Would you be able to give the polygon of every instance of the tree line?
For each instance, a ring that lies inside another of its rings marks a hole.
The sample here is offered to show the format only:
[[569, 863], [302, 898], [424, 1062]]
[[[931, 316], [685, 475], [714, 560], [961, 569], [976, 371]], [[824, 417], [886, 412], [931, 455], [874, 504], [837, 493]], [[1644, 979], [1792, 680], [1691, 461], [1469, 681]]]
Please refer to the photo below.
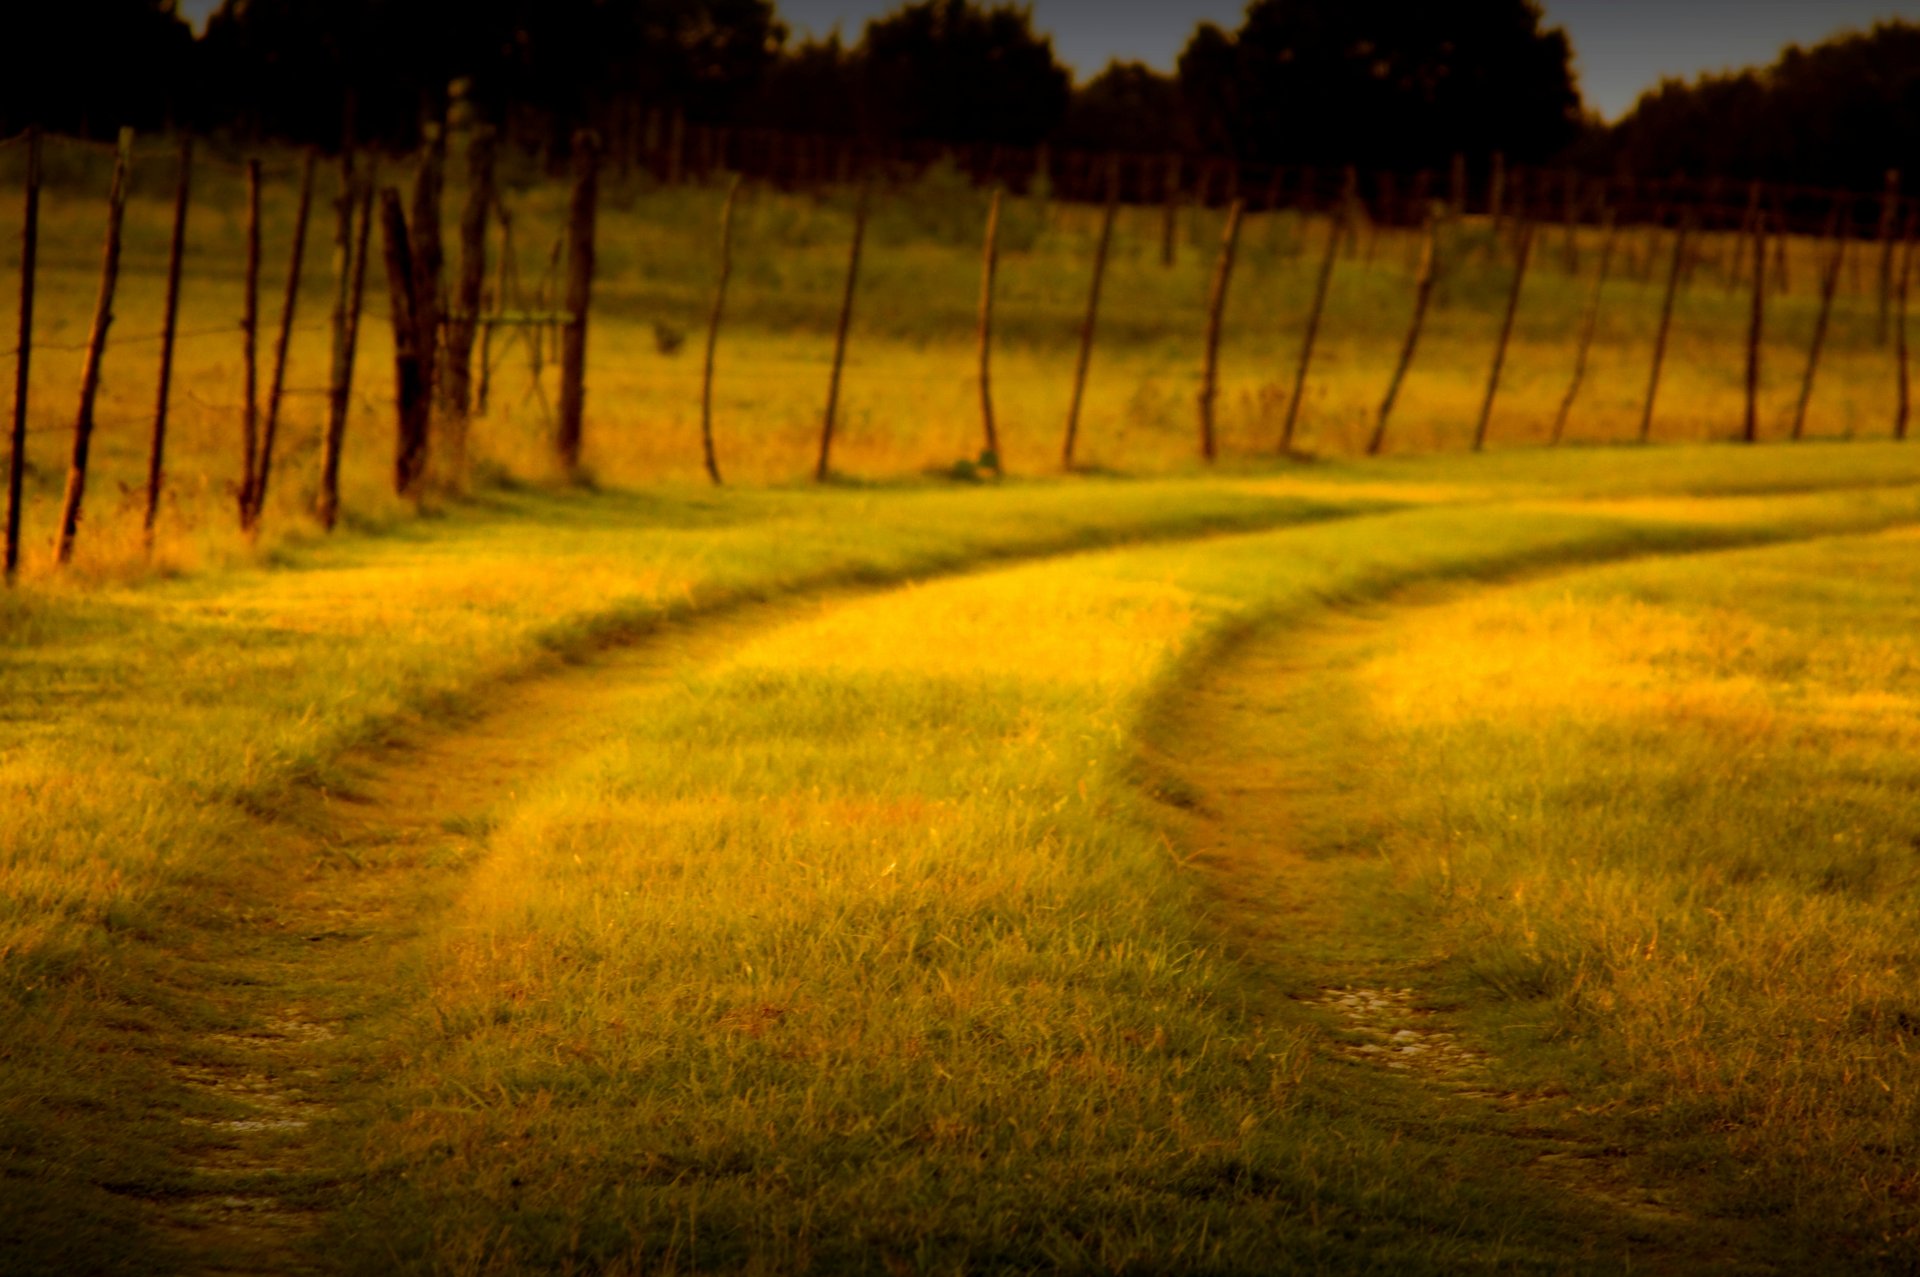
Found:
[[1736, 178], [1877, 189], [1890, 162], [1920, 141], [1920, 25], [1894, 21], [1808, 49], [1790, 48], [1773, 67], [1661, 85], [1611, 128], [1583, 110], [1568, 36], [1547, 24], [1534, 0], [1252, 0], [1238, 28], [1198, 24], [1169, 75], [1137, 63], [1114, 63], [1078, 86], [1024, 6], [972, 0], [913, 0], [867, 24], [856, 38], [793, 39], [771, 0], [225, 0], [196, 37], [171, 0], [51, 0], [13, 6], [0, 50], [0, 123], [108, 137], [122, 124], [258, 141], [410, 147], [456, 96], [518, 144], [560, 150], [578, 127], [614, 130], [643, 111], [670, 113], [690, 124], [769, 128], [881, 142], [974, 143], [1225, 156], [1247, 163], [1438, 171], [1453, 160], [1575, 164], [1590, 171]]

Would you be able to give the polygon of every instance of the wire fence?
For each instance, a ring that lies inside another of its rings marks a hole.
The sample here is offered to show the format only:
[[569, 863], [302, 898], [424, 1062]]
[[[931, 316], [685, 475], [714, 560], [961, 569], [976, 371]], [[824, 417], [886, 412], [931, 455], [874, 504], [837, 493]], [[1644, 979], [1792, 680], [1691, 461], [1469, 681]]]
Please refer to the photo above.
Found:
[[[717, 403], [733, 414], [820, 371], [816, 476], [832, 475], [837, 412], [843, 375], [900, 402], [937, 402], [955, 419], [979, 403], [982, 468], [1005, 469], [993, 397], [1056, 398], [1068, 419], [1058, 462], [1069, 467], [1096, 345], [1133, 359], [1129, 404], [1106, 406], [1110, 438], [1190, 394], [1192, 451], [1297, 451], [1318, 416], [1345, 422], [1316, 442], [1372, 452], [1418, 445], [1396, 423], [1427, 410], [1412, 386], [1442, 363], [1458, 382], [1465, 332], [1479, 333], [1480, 384], [1447, 408], [1475, 449], [1486, 445], [1501, 398], [1546, 375], [1514, 362], [1536, 314], [1573, 364], [1563, 392], [1532, 385], [1542, 442], [1558, 443], [1620, 330], [1649, 342], [1632, 411], [1618, 389], [1621, 357], [1608, 377], [1613, 439], [1654, 440], [1663, 381], [1688, 370], [1671, 346], [1691, 304], [1713, 322], [1745, 395], [1733, 438], [1803, 437], [1823, 361], [1882, 365], [1894, 437], [1905, 438], [1910, 407], [1906, 321], [1919, 205], [1891, 174], [1879, 195], [1703, 179], [1611, 177], [1456, 161], [1448, 172], [1402, 173], [1001, 147], [868, 147], [844, 140], [705, 128], [659, 116], [603, 140], [583, 134], [564, 158], [494, 146], [485, 130], [438, 136], [417, 156], [250, 155], [123, 136], [117, 144], [34, 134], [0, 140], [0, 186], [54, 202], [56, 221], [18, 266], [23, 339], [1, 353], [17, 377], [9, 471], [9, 571], [16, 562], [28, 441], [67, 432], [82, 473], [89, 433], [114, 431], [122, 452], [150, 424], [148, 528], [171, 468], [162, 454], [167, 392], [144, 414], [123, 393], [97, 412], [94, 379], [108, 353], [161, 348], [160, 386], [169, 385], [175, 347], [198, 343], [228, 381], [253, 387], [223, 402], [202, 374], [176, 393], [246, 434], [220, 447], [244, 458], [239, 490], [263, 481], [283, 400], [321, 401], [331, 419], [299, 444], [337, 452], [346, 421], [393, 417], [424, 459], [430, 431], [463, 452], [474, 423], [533, 416], [577, 469], [581, 436], [630, 400], [676, 423], [697, 411], [710, 474]], [[112, 330], [116, 268], [124, 251], [145, 288], [166, 258], [233, 319]], [[78, 419], [51, 417], [23, 356], [82, 357]], [[80, 313], [87, 219], [106, 193], [106, 258], [87, 338], [52, 337]], [[649, 345], [668, 360], [706, 328], [704, 374], [639, 364]], [[38, 269], [60, 273], [62, 315], [28, 318]], [[392, 343], [351, 382], [355, 336], [364, 324]], [[1258, 340], [1272, 352], [1258, 378], [1222, 369]], [[1027, 351], [1078, 350], [1074, 374], [1016, 357]], [[736, 182], [746, 209], [736, 245], [730, 193], [723, 246], [718, 201]], [[789, 436], [806, 394], [796, 391], [771, 410]], [[1127, 458], [1096, 431], [1079, 435], [1106, 466]], [[597, 409], [587, 414], [588, 326], [603, 334], [592, 367]], [[977, 346], [979, 356], [937, 367], [928, 350]], [[287, 348], [305, 369], [327, 364], [325, 384], [284, 372]], [[833, 328], [838, 340], [796, 355], [797, 338]], [[165, 201], [176, 194], [173, 252], [162, 252]], [[739, 338], [761, 342], [752, 360], [715, 354]], [[741, 256], [730, 300], [714, 264]], [[1126, 301], [1101, 300], [1108, 272], [1124, 278]], [[1160, 340], [1189, 352], [1183, 368], [1154, 353]], [[1791, 381], [1792, 409], [1762, 407]], [[79, 518], [70, 476], [65, 537]], [[992, 274], [1004, 252], [1026, 269]], [[143, 209], [123, 241], [128, 199]], [[348, 285], [373, 275], [371, 301]]]

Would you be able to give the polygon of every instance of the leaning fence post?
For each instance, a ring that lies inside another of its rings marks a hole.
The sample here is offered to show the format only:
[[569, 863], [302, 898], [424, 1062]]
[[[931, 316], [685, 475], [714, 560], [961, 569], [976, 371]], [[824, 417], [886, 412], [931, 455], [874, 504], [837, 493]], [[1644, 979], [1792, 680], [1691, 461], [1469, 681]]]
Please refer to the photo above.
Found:
[[468, 184], [460, 225], [461, 256], [459, 281], [446, 334], [446, 374], [445, 401], [452, 416], [461, 423], [452, 432], [464, 439], [466, 422], [474, 412], [472, 363], [473, 350], [480, 325], [486, 266], [488, 217], [494, 202], [494, 141], [490, 128], [476, 126], [468, 142], [467, 162]]
[[273, 374], [252, 490], [248, 497], [243, 525], [248, 532], [256, 531], [263, 512], [268, 486], [288, 356], [297, 303], [311, 203], [315, 155], [310, 147], [303, 157], [300, 189], [294, 231], [294, 239], [275, 353]]
[[1879, 344], [1885, 345], [1888, 337], [1890, 304], [1892, 296], [1900, 197], [1900, 171], [1891, 169], [1886, 172], [1879, 233], [1882, 249], [1879, 292]]
[[981, 461], [997, 474], [1004, 473], [994, 415], [991, 388], [991, 350], [995, 276], [997, 271], [1001, 192], [996, 188], [992, 194], [988, 212], [982, 255], [982, 272], [978, 324], [978, 376], [984, 447]]
[[1244, 201], [1237, 198], [1230, 205], [1210, 291], [1202, 386], [1200, 394], [1200, 452], [1205, 461], [1212, 462], [1217, 454], [1215, 410], [1218, 352], [1221, 339], [1225, 305], [1236, 256], [1238, 239], [1244, 210]]
[[1520, 225], [1516, 264], [1485, 398], [1475, 432], [1473, 448], [1477, 452], [1483, 449], [1491, 420], [1530, 260], [1535, 228], [1531, 215], [1522, 209], [1518, 214]]
[[1353, 192], [1350, 184], [1332, 214], [1329, 235], [1307, 321], [1292, 394], [1290, 398], [1278, 451], [1284, 455], [1291, 452], [1295, 432], [1318, 334], [1352, 203]]
[[1790, 438], [1796, 441], [1802, 439], [1818, 368], [1830, 323], [1832, 307], [1841, 273], [1845, 249], [1845, 233], [1842, 228], [1843, 211], [1848, 206], [1844, 197], [1838, 197], [1830, 214], [1825, 238], [1832, 244], [1828, 261], [1821, 277], [1820, 305], [1816, 320]]
[[1605, 287], [1608, 281], [1617, 241], [1617, 225], [1614, 212], [1609, 208], [1604, 215], [1604, 235], [1597, 274], [1583, 315], [1573, 374], [1568, 388], [1557, 413], [1550, 440], [1554, 446], [1560, 443], [1587, 371], [1592, 347], [1596, 336]]
[[[594, 271], [598, 149], [596, 135], [584, 130], [576, 133], [573, 140], [574, 184], [570, 203], [567, 246], [566, 324], [562, 343], [558, 449], [564, 467], [570, 479], [579, 475], [585, 398], [585, 373], [589, 312]], [[676, 135], [682, 117], [675, 113]]]
[[151, 555], [163, 479], [164, 453], [190, 190], [192, 158], [191, 139], [181, 141], [164, 307], [156, 408], [150, 448], [143, 530], [143, 548]]
[[398, 191], [389, 186], [380, 195], [384, 250], [393, 335], [396, 385], [397, 425], [394, 479], [396, 495], [416, 500], [425, 465], [427, 449], [427, 419], [430, 411], [429, 384], [425, 366], [431, 355], [419, 347], [419, 331], [413, 287], [415, 276], [408, 230]]
[[1747, 351], [1746, 382], [1746, 407], [1742, 441], [1751, 444], [1758, 440], [1762, 347], [1764, 329], [1767, 274], [1767, 211], [1759, 205], [1759, 183], [1754, 184], [1754, 207], [1752, 227], [1753, 284]]
[[63, 565], [69, 562], [83, 504], [94, 419], [94, 405], [101, 376], [121, 252], [121, 234], [131, 159], [132, 129], [120, 131], [109, 198], [109, 209], [101, 281], [83, 365], [80, 401], [74, 432], [71, 458], [56, 546], [56, 562]]
[[1907, 325], [1916, 225], [1920, 223], [1920, 209], [1908, 215], [1901, 238], [1903, 246], [1898, 265], [1898, 278], [1895, 287], [1895, 308], [1894, 327], [1897, 346], [1896, 350], [1898, 395], [1894, 439], [1902, 441], [1906, 440], [1911, 409], [1911, 387]]
[[702, 443], [704, 464], [710, 480], [717, 486], [722, 482], [715, 451], [712, 416], [713, 387], [717, 344], [722, 324], [727, 288], [731, 273], [734, 211], [742, 179], [737, 173], [729, 186], [722, 211], [718, 273], [710, 316], [702, 385]]
[[1405, 378], [1413, 362], [1436, 281], [1438, 247], [1437, 243], [1439, 218], [1431, 207], [1426, 217], [1421, 261], [1418, 270], [1414, 311], [1398, 363], [1379, 411], [1374, 431], [1368, 443], [1367, 452], [1369, 456], [1378, 455], [1382, 450], [1389, 420]]
[[[341, 263], [345, 300], [343, 322], [338, 332], [328, 425], [323, 443], [321, 482], [315, 511], [324, 529], [332, 531], [338, 516], [338, 472], [350, 402], [373, 218], [374, 174], [371, 167], [355, 199], [359, 220], [352, 247], [350, 265]], [[350, 223], [353, 204], [348, 205]]]
[[1639, 443], [1649, 442], [1677, 294], [1687, 266], [1689, 223], [1687, 214], [1682, 213], [1676, 232], [1672, 262], [1656, 334], [1650, 375], [1638, 437]]
[[1164, 205], [1161, 240], [1161, 261], [1163, 267], [1172, 267], [1175, 262], [1178, 217], [1181, 189], [1181, 158], [1176, 154], [1168, 157], [1164, 175]]
[[246, 162], [247, 186], [247, 223], [242, 328], [243, 395], [242, 418], [243, 467], [238, 494], [238, 511], [243, 529], [248, 525], [249, 504], [258, 465], [258, 362], [259, 278], [261, 259], [261, 165], [257, 158]]
[[8, 500], [4, 544], [4, 574], [9, 586], [18, 568], [25, 460], [25, 446], [29, 399], [29, 377], [33, 336], [33, 317], [36, 281], [42, 138], [38, 127], [29, 127], [26, 136], [26, 163], [14, 399], [8, 474]]
[[814, 477], [816, 482], [825, 482], [830, 474], [830, 455], [839, 398], [841, 379], [856, 290], [862, 248], [868, 215], [871, 182], [863, 182], [858, 197], [853, 235], [841, 306], [837, 323], [835, 345], [828, 395]]
[[1083, 403], [1084, 391], [1094, 344], [1097, 319], [1104, 277], [1117, 213], [1119, 193], [1119, 162], [1116, 157], [1109, 168], [1107, 198], [1097, 245], [1088, 302], [1081, 329], [1079, 350], [1062, 452], [1062, 468], [1072, 470], [1077, 430]]

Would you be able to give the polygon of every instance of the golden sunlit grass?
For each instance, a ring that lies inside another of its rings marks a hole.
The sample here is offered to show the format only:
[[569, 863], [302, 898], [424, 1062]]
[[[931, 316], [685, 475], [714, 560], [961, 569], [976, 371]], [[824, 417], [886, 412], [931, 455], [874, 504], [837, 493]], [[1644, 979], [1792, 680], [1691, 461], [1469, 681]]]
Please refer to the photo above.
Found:
[[1317, 885], [1350, 932], [1379, 933], [1378, 916], [1397, 917], [1390, 949], [1473, 1028], [1496, 1062], [1488, 1085], [1533, 1098], [1518, 1118], [1534, 1129], [1559, 1121], [1670, 1186], [1661, 1201], [1694, 1217], [1743, 1219], [1782, 1254], [1853, 1269], [1899, 1268], [1915, 1251], [1913, 1030], [1914, 763], [1920, 670], [1910, 650], [1920, 542], [1909, 531], [1610, 568], [1397, 615], [1310, 649], [1316, 680], [1276, 698], [1281, 727], [1262, 745], [1308, 778], [1282, 819], [1300, 850], [1328, 865]]
[[[1606, 1227], [1416, 1101], [1328, 1069], [1324, 1027], [1273, 992], [1292, 977], [1223, 941], [1198, 864], [1140, 797], [1183, 795], [1136, 747], [1231, 639], [1263, 625], [1284, 637], [1423, 583], [1560, 569], [1589, 560], [1883, 529], [1920, 518], [1920, 452], [1883, 443], [1413, 455], [1463, 446], [1477, 409], [1501, 275], [1477, 265], [1449, 283], [1384, 463], [1339, 460], [1364, 436], [1404, 319], [1407, 243], [1389, 236], [1343, 274], [1305, 421], [1315, 466], [1249, 464], [1276, 440], [1318, 224], [1252, 228], [1226, 352], [1227, 476], [959, 485], [921, 476], [975, 457], [970, 194], [919, 192], [882, 211], [859, 309], [835, 486], [767, 489], [811, 466], [847, 203], [759, 192], [743, 212], [737, 322], [721, 344], [720, 458], [736, 488], [697, 488], [697, 353], [657, 331], [698, 332], [714, 191], [610, 193], [592, 351], [588, 462], [599, 488], [547, 492], [546, 415], [513, 344], [474, 442], [484, 481], [415, 515], [385, 494], [388, 353], [375, 289], [349, 442], [346, 529], [327, 540], [306, 525], [320, 401], [290, 398], [269, 532], [253, 547], [230, 530], [239, 414], [232, 177], [211, 179], [193, 247], [171, 493], [152, 573], [136, 535], [162, 196], [140, 194], [78, 570], [55, 574], [44, 559], [77, 355], [37, 358], [29, 571], [0, 604], [0, 1065], [0, 1223], [43, 1268], [133, 1263], [147, 1200], [189, 1195], [167, 1058], [214, 1020], [175, 959], [319, 998], [328, 959], [268, 972], [244, 946], [276, 925], [278, 893], [394, 868], [330, 838], [321, 809], [355, 806], [354, 750], [426, 719], [447, 758], [443, 820], [475, 846], [409, 866], [386, 969], [338, 1011], [356, 1044], [330, 1168], [309, 1168], [337, 1263], [461, 1271], [726, 1267], [1242, 1269], [1560, 1263]], [[1663, 1175], [1737, 1157], [1752, 1181], [1706, 1177], [1701, 1212], [1850, 1220], [1863, 1254], [1908, 1235], [1911, 1185], [1888, 1171], [1910, 1125], [1902, 833], [1911, 749], [1911, 539], [1887, 536], [1617, 570], [1425, 613], [1313, 679], [1294, 724], [1313, 749], [1296, 826], [1308, 849], [1367, 851], [1352, 885], [1366, 946], [1418, 940], [1520, 1087], [1574, 1086], [1598, 1113], [1628, 1113]], [[1177, 270], [1158, 266], [1151, 216], [1130, 211], [1091, 389], [1084, 460], [1131, 474], [1190, 466], [1201, 304], [1215, 215], [1197, 214]], [[756, 601], [989, 568], [998, 560], [1177, 537], [1191, 539], [844, 599], [723, 645], [660, 646], [652, 673], [610, 686], [583, 680], [508, 760], [524, 769], [490, 811], [461, 808], [460, 731], [511, 680]], [[1008, 465], [1019, 475], [1053, 467], [1091, 227], [1085, 210], [1019, 208], [1010, 222], [998, 383]], [[1660, 438], [1723, 438], [1738, 425], [1742, 300], [1704, 284], [1683, 309]], [[1581, 290], [1542, 266], [1495, 442], [1538, 440], [1558, 399]], [[1653, 287], [1621, 280], [1576, 437], [1618, 440], [1636, 424]], [[1821, 436], [1880, 433], [1892, 375], [1852, 292], [1814, 418]], [[42, 307], [49, 344], [77, 343], [91, 293], [97, 209], [57, 192]], [[326, 365], [324, 251], [313, 251], [290, 384], [311, 391]], [[1778, 434], [1810, 305], [1800, 283], [1769, 348], [1768, 432]], [[559, 206], [551, 189], [514, 194], [525, 273], [537, 275]], [[280, 842], [313, 821], [312, 863], [267, 863]], [[285, 244], [285, 190], [276, 190], [269, 244]]]
[[393, 1113], [347, 1155], [376, 1162], [380, 1187], [349, 1214], [351, 1244], [405, 1266], [456, 1253], [452, 1269], [695, 1268], [1074, 1266], [1272, 1270], [1390, 1255], [1419, 1271], [1498, 1253], [1551, 1256], [1557, 1231], [1592, 1224], [1483, 1150], [1469, 1175], [1435, 1176], [1444, 1134], [1355, 1127], [1356, 1098], [1315, 1059], [1316, 1032], [1206, 936], [1191, 870], [1137, 803], [1133, 737], [1149, 699], [1230, 632], [1265, 614], [1312, 622], [1330, 600], [1364, 601], [1416, 580], [1914, 517], [1912, 490], [1869, 499], [1794, 496], [1751, 508], [1745, 523], [1657, 524], [1563, 513], [1420, 512], [999, 571], [829, 608], [595, 701], [603, 740], [491, 820], [487, 857], [425, 953], [425, 1001], [392, 1031]]

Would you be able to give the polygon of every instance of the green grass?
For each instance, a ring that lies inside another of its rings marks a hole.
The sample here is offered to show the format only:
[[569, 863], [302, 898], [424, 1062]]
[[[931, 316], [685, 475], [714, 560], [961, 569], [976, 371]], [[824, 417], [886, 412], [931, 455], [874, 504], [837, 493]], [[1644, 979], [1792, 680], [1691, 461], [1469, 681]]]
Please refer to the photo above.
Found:
[[[294, 398], [272, 529], [254, 546], [226, 531], [238, 372], [230, 333], [195, 335], [183, 355], [174, 494], [150, 568], [131, 521], [151, 375], [136, 341], [111, 355], [92, 513], [73, 574], [34, 559], [0, 615], [0, 1267], [194, 1269], [210, 1247], [154, 1223], [207, 1194], [232, 1102], [182, 1083], [180, 1068], [238, 1068], [232, 1042], [278, 997], [341, 1035], [315, 1058], [339, 1106], [270, 1174], [278, 1199], [325, 1212], [311, 1255], [349, 1270], [1038, 1269], [1612, 1268], [1647, 1238], [1580, 1193], [1545, 1191], [1532, 1161], [1547, 1136], [1615, 1142], [1643, 1179], [1688, 1203], [1700, 1261], [1727, 1268], [1786, 1255], [1898, 1267], [1912, 1252], [1909, 900], [1912, 537], [1920, 451], [1830, 440], [1791, 448], [1514, 448], [1454, 457], [1475, 410], [1503, 275], [1476, 260], [1449, 281], [1389, 460], [1350, 462], [1404, 322], [1406, 243], [1389, 235], [1343, 270], [1307, 421], [1315, 465], [1267, 464], [1320, 223], [1253, 224], [1234, 298], [1223, 473], [1191, 474], [1192, 394], [1213, 213], [1193, 217], [1179, 268], [1161, 269], [1149, 213], [1128, 212], [1087, 426], [1089, 462], [1141, 476], [961, 485], [926, 475], [977, 453], [969, 371], [973, 206], [939, 183], [882, 206], [858, 322], [841, 466], [853, 478], [817, 491], [755, 485], [807, 469], [847, 223], [846, 201], [756, 193], [743, 214], [737, 321], [722, 349], [722, 462], [741, 487], [696, 488], [695, 355], [656, 350], [653, 326], [698, 327], [714, 191], [611, 190], [593, 360], [592, 490], [546, 490], [545, 419], [516, 371], [475, 439], [485, 481], [416, 515], [384, 496], [383, 323], [370, 322], [348, 461], [349, 527], [324, 540], [297, 518], [312, 465], [317, 401]], [[1183, 697], [1269, 640], [1292, 662], [1245, 696], [1293, 707], [1243, 751], [1299, 765], [1275, 825], [1311, 866], [1273, 881], [1326, 893], [1326, 918], [1277, 916], [1260, 862], [1224, 874], [1190, 838], [1212, 792], [1171, 757]], [[999, 384], [1012, 469], [1051, 468], [1092, 226], [1085, 209], [1012, 210]], [[1326, 1015], [1293, 1001], [1360, 963], [1442, 1001], [1531, 1108], [1476, 1114], [1347, 1065]], [[1739, 300], [1708, 284], [1688, 298], [1669, 399], [1671, 438], [1723, 438], [1737, 421]], [[1581, 290], [1548, 265], [1531, 291], [1497, 441], [1536, 439], [1556, 402]], [[1580, 439], [1620, 439], [1635, 424], [1650, 292], [1618, 282]], [[1827, 437], [1879, 432], [1892, 372], [1850, 293], [1815, 425]], [[51, 196], [44, 333], [76, 341], [91, 292], [94, 198], [69, 184]], [[232, 178], [210, 170], [196, 233], [189, 327], [221, 329], [237, 314]], [[33, 535], [46, 531], [74, 353], [36, 360]], [[151, 332], [164, 191], [137, 191], [121, 336]], [[551, 687], [557, 699], [471, 777], [456, 752], [490, 706]], [[1785, 299], [1769, 359], [1769, 432], [1777, 434], [1809, 313], [1804, 290]], [[1338, 633], [1406, 592], [1554, 573], [1558, 583], [1490, 592]], [[325, 365], [323, 271], [314, 267], [291, 382], [308, 389]], [[514, 195], [529, 273], [559, 208], [545, 188]], [[405, 773], [418, 805], [382, 814], [378, 775]], [[638, 642], [639, 673], [599, 681], [604, 653]], [[453, 750], [444, 792], [431, 791], [433, 747]]]
[[1459, 1001], [1515, 1088], [1549, 1096], [1566, 1120], [1629, 1146], [1708, 1217], [1748, 1219], [1814, 1264], [1905, 1269], [1920, 1243], [1912, 1170], [1915, 868], [1913, 708], [1917, 671], [1908, 646], [1919, 557], [1911, 531], [1680, 560], [1638, 563], [1483, 596], [1380, 624], [1340, 646], [1335, 677], [1287, 702], [1296, 729], [1286, 754], [1315, 757], [1316, 796], [1300, 826], [1304, 851], [1342, 859], [1352, 908], [1408, 920], [1403, 950], [1430, 963], [1428, 980]]

